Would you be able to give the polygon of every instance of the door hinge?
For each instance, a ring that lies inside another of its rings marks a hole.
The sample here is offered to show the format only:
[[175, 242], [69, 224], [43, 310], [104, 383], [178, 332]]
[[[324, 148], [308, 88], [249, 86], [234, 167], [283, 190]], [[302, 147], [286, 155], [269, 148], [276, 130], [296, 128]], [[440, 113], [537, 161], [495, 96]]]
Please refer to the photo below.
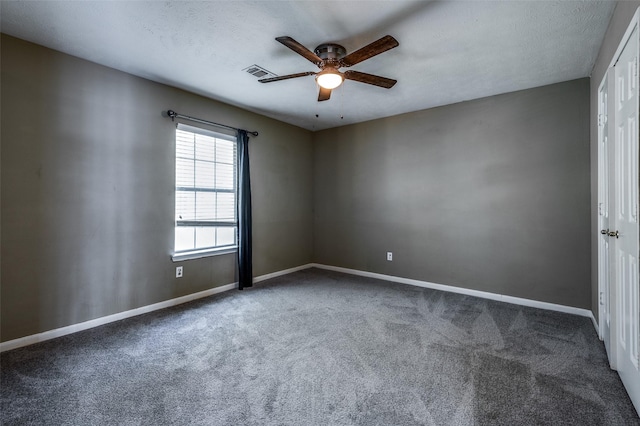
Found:
[[598, 212], [599, 216], [603, 216], [603, 202], [599, 202], [601, 203], [598, 203]]
[[600, 295], [599, 300], [599, 304], [602, 305], [603, 305], [603, 292], [600, 292], [599, 297]]
[[601, 127], [603, 126], [603, 116], [602, 114], [598, 114], [598, 126]]

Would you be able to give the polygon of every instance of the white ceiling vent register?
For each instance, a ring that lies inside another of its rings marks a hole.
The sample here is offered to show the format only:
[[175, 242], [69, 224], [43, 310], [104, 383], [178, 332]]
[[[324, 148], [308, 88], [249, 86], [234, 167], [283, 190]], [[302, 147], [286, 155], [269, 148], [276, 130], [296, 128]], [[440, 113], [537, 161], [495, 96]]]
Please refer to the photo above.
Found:
[[263, 78], [276, 77], [277, 75], [255, 64], [244, 69], [242, 70], [258, 78]]

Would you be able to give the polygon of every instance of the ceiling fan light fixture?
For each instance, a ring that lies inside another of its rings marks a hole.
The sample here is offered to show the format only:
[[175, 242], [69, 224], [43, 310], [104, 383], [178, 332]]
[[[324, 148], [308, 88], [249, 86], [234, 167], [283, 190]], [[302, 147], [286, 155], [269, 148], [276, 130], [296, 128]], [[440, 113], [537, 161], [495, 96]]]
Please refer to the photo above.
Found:
[[324, 70], [319, 73], [316, 78], [317, 83], [322, 87], [329, 90], [334, 89], [341, 85], [344, 80], [344, 78], [341, 73], [336, 70], [332, 69], [327, 69], [329, 70]]

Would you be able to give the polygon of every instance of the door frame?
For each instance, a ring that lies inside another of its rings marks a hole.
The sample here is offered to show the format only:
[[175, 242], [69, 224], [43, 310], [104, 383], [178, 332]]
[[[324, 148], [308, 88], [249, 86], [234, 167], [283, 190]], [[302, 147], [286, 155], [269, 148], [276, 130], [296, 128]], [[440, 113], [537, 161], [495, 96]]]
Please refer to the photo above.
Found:
[[[611, 123], [616, 123], [616, 108], [610, 108], [611, 103], [615, 104], [617, 97], [617, 85], [614, 68], [632, 35], [635, 30], [640, 31], [640, 7], [638, 7], [628, 25], [627, 29], [622, 37], [599, 86], [598, 91], [597, 123], [598, 131], [597, 141], [598, 145], [597, 153], [598, 175], [598, 196], [596, 203], [603, 199], [601, 180], [601, 171], [600, 144], [603, 130], [600, 125], [601, 92], [607, 83], [608, 99], [608, 120], [609, 124], [608, 133], [609, 144], [613, 143], [616, 137], [616, 130], [614, 125], [612, 129]], [[618, 329], [620, 325], [617, 320], [619, 316], [618, 303], [618, 290], [613, 272], [615, 268], [609, 267], [609, 314], [611, 319], [608, 345], [612, 352], [608, 354], [610, 364], [613, 369], [617, 369], [618, 365]], [[603, 267], [601, 253], [600, 240], [598, 239], [597, 251], [598, 255], [598, 271], [597, 275], [598, 283], [598, 334], [601, 340], [603, 339], [604, 325], [605, 320], [600, 309], [600, 295], [605, 290], [601, 272]], [[598, 217], [596, 232], [600, 232], [600, 224], [599, 205], [596, 205], [596, 213]], [[633, 402], [640, 416], [640, 405], [637, 400]], [[634, 55], [640, 58], [640, 45]], [[635, 179], [640, 180], [640, 172], [636, 172]], [[610, 266], [612, 265], [611, 258], [607, 259]]]

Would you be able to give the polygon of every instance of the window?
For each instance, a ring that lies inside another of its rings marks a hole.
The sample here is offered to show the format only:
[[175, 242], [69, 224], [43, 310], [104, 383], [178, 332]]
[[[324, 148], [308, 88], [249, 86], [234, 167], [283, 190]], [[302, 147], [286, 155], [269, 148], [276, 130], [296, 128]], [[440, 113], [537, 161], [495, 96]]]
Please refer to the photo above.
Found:
[[236, 211], [237, 189], [237, 156], [236, 151], [237, 143], [235, 137], [178, 123], [176, 131], [175, 220], [175, 245], [174, 258], [187, 258], [234, 250], [237, 246], [237, 222]]

